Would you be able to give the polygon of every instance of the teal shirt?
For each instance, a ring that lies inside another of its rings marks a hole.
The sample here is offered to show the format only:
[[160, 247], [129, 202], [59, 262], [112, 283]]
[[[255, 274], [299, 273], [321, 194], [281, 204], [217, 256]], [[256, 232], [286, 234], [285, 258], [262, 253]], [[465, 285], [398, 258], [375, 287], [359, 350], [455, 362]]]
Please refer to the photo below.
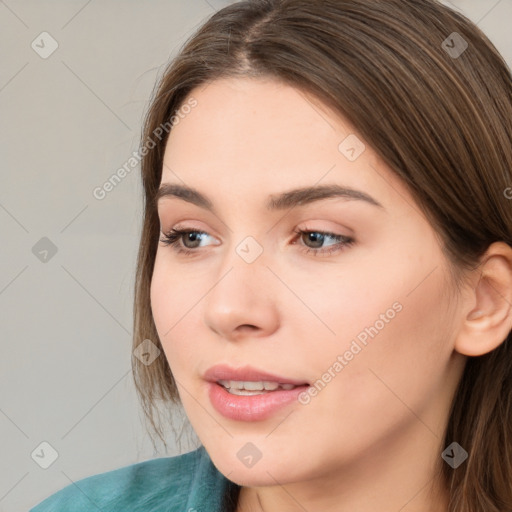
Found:
[[217, 512], [224, 512], [223, 503], [224, 497], [235, 484], [226, 479], [215, 467], [205, 449], [202, 445], [199, 449], [179, 456], [154, 459], [85, 478], [67, 486], [49, 497], [28, 512]]

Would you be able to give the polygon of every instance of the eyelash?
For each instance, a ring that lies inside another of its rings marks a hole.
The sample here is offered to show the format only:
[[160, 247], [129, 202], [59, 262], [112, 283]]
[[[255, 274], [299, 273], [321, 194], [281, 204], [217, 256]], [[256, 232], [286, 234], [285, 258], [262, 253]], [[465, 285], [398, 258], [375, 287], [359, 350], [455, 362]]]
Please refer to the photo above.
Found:
[[[338, 241], [326, 249], [313, 249], [303, 245], [303, 252], [307, 254], [313, 254], [314, 256], [323, 255], [330, 255], [342, 251], [351, 246], [356, 242], [353, 238], [328, 232], [316, 230], [293, 230], [298, 235], [315, 233], [325, 237], [330, 237]], [[160, 240], [164, 246], [170, 246], [175, 251], [180, 254], [187, 255], [191, 255], [197, 253], [197, 249], [191, 249], [185, 248], [179, 243], [183, 236], [191, 233], [195, 233], [201, 235], [209, 235], [206, 232], [198, 230], [173, 228], [167, 233], [162, 233], [163, 236]]]

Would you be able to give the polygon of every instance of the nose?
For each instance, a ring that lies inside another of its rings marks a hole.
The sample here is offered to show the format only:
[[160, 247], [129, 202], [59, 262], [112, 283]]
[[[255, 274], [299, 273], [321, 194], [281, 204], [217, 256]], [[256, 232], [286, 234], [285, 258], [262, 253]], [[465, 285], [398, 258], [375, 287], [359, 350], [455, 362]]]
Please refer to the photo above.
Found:
[[277, 302], [278, 292], [276, 288], [279, 282], [267, 266], [262, 254], [256, 261], [248, 263], [233, 250], [230, 257], [226, 257], [204, 301], [204, 320], [207, 327], [224, 339], [230, 341], [237, 341], [247, 337], [265, 337], [270, 335], [279, 328], [279, 319]]

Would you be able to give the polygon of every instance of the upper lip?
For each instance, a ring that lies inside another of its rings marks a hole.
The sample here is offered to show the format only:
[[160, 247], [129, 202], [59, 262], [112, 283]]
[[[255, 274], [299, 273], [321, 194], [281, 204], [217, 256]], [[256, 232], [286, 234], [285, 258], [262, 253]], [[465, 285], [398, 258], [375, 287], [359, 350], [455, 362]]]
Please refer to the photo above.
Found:
[[224, 364], [220, 364], [209, 368], [205, 373], [203, 377], [206, 380], [212, 382], [217, 382], [221, 380], [234, 381], [240, 381], [259, 382], [261, 381], [274, 382], [282, 384], [291, 384], [297, 386], [309, 384], [304, 380], [292, 379], [274, 374], [252, 367], [248, 365], [240, 368], [234, 368]]

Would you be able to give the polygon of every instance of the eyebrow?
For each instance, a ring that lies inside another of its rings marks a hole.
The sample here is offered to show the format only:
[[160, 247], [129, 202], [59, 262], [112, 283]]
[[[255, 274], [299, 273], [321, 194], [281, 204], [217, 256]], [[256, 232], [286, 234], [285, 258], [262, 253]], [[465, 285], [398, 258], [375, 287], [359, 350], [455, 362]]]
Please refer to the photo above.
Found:
[[[357, 200], [362, 201], [379, 208], [385, 210], [382, 204], [369, 195], [362, 191], [336, 184], [327, 184], [318, 186], [306, 187], [294, 189], [277, 195], [270, 195], [266, 205], [267, 209], [272, 211], [288, 209], [294, 207], [309, 204], [318, 201], [333, 198], [342, 198], [348, 200]], [[158, 204], [161, 199], [168, 197], [176, 197], [210, 211], [215, 211], [212, 201], [207, 197], [194, 188], [185, 185], [177, 184], [165, 183], [160, 186], [155, 196], [155, 204]]]

